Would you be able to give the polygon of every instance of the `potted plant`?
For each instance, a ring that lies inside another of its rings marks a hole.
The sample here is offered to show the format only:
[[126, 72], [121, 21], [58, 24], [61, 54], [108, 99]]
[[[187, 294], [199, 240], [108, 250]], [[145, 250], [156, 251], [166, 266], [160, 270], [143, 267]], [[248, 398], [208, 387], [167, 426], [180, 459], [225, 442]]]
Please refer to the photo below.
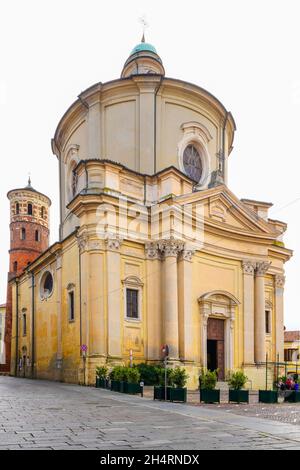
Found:
[[228, 381], [230, 389], [229, 390], [229, 402], [235, 402], [240, 403], [242, 402], [249, 403], [249, 390], [242, 390], [248, 379], [246, 375], [241, 371], [237, 371], [232, 373], [231, 373]]
[[[163, 368], [159, 370], [159, 386], [154, 386], [154, 401], [155, 399], [164, 400], [170, 400], [170, 390], [173, 385], [173, 378], [174, 370], [171, 368], [167, 368], [167, 386], [166, 388], [165, 385], [165, 369]], [[167, 398], [165, 395], [165, 390], [167, 388]]]
[[129, 368], [125, 366], [120, 366], [120, 368], [117, 373], [117, 376], [119, 380], [120, 385], [119, 388], [119, 392], [124, 393], [126, 393], [126, 385], [128, 381], [128, 374]]
[[285, 382], [286, 384], [286, 378], [287, 377], [283, 376], [282, 377], [278, 377], [278, 382], [273, 383], [273, 389], [271, 390], [259, 390], [259, 402], [264, 403], [276, 403], [280, 400], [284, 401], [284, 391], [286, 387]]
[[124, 368], [121, 366], [116, 366], [111, 370], [109, 375], [111, 383], [111, 390], [114, 391], [120, 392], [120, 384], [123, 374], [122, 369]]
[[175, 401], [186, 402], [187, 400], [187, 388], [185, 388], [188, 378], [189, 377], [185, 369], [185, 368], [176, 367], [173, 371], [173, 384], [176, 386], [170, 388], [170, 401]]
[[139, 370], [135, 367], [133, 367], [127, 369], [127, 382], [125, 383], [125, 387], [124, 391], [129, 394], [137, 394], [141, 392], [140, 381], [140, 374]]
[[107, 366], [100, 366], [96, 367], [96, 387], [99, 388], [107, 388], [107, 376], [108, 370]]
[[212, 371], [208, 370], [202, 370], [200, 377], [200, 401], [207, 403], [220, 403], [220, 390], [215, 389], [217, 381], [217, 370]]
[[136, 366], [140, 373], [140, 377], [141, 381], [143, 381], [146, 386], [150, 386], [159, 385], [159, 381], [160, 371], [162, 369], [162, 365], [155, 365], [143, 363], [141, 363]]

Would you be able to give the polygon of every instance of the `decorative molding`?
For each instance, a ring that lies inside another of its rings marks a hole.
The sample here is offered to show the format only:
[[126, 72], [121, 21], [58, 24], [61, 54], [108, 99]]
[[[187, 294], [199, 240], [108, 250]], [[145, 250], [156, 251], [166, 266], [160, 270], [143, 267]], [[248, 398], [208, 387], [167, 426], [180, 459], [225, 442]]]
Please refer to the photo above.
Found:
[[183, 241], [172, 238], [158, 242], [159, 249], [164, 257], [177, 257], [179, 253], [183, 251], [185, 244]]
[[256, 263], [252, 261], [248, 260], [243, 260], [242, 263], [243, 273], [246, 274], [254, 275], [254, 272], [256, 268]]
[[79, 249], [80, 253], [82, 253], [87, 250], [88, 242], [88, 236], [85, 234], [84, 234], [77, 237], [77, 242]]
[[275, 275], [274, 277], [275, 287], [278, 288], [284, 288], [285, 282], [285, 276], [283, 275]]
[[156, 242], [150, 241], [145, 244], [145, 249], [146, 259], [152, 260], [157, 259], [161, 259], [161, 255], [160, 253], [159, 246], [158, 242]]
[[271, 262], [261, 261], [256, 263], [255, 274], [257, 276], [264, 276], [268, 270], [271, 264]]
[[123, 240], [124, 239], [118, 238], [110, 238], [105, 240], [107, 250], [114, 251], [119, 251], [121, 247]]
[[75, 284], [73, 283], [69, 283], [67, 286], [67, 290], [70, 291], [71, 291], [75, 289]]
[[192, 258], [195, 252], [195, 250], [191, 249], [183, 249], [180, 254], [180, 259], [184, 261], [192, 262]]

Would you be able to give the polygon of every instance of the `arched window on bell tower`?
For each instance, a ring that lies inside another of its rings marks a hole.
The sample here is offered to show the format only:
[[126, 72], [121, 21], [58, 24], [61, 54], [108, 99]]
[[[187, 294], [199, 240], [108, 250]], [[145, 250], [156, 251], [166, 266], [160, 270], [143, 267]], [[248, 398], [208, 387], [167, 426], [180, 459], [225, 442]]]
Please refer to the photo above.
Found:
[[28, 215], [33, 215], [33, 207], [31, 203], [28, 203], [27, 210]]

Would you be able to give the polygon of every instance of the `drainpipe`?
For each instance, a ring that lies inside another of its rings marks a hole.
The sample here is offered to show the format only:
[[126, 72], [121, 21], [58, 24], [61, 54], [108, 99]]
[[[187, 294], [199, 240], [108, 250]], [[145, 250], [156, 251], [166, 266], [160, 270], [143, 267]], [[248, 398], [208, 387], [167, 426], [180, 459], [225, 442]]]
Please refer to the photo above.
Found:
[[32, 364], [31, 365], [32, 369], [31, 374], [32, 378], [35, 378], [34, 364], [35, 362], [35, 279], [33, 271], [31, 276], [32, 284], [32, 309], [31, 313], [32, 325], [31, 331], [32, 330], [31, 344], [32, 348], [31, 357]]
[[[78, 255], [79, 275], [79, 310], [80, 330], [80, 356], [82, 356], [81, 345], [82, 347], [82, 270], [81, 257], [81, 253], [79, 243], [78, 246]], [[78, 233], [79, 227], [77, 227], [77, 230], [76, 237], [78, 241]]]
[[225, 119], [224, 124], [222, 131], [222, 174], [223, 180], [225, 183], [225, 131], [228, 119], [228, 111], [226, 111]]
[[19, 344], [18, 346], [19, 330], [19, 306], [19, 282], [20, 281], [16, 280], [16, 341], [15, 360], [15, 375], [17, 378], [18, 374], [18, 350]]

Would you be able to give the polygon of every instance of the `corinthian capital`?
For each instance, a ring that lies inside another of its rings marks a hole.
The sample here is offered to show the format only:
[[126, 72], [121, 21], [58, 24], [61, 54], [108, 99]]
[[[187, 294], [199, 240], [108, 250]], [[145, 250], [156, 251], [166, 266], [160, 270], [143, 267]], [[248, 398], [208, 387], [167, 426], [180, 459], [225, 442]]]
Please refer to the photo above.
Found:
[[77, 242], [80, 254], [81, 253], [82, 253], [87, 249], [88, 243], [88, 236], [85, 234], [83, 234], [77, 237]]
[[145, 250], [146, 258], [149, 259], [160, 259], [160, 255], [159, 246], [158, 242], [149, 241], [151, 242], [146, 242], [145, 246]]
[[246, 260], [242, 262], [243, 273], [253, 275], [256, 267], [256, 263], [252, 261], [248, 260]]
[[192, 260], [192, 258], [196, 250], [185, 248], [181, 251], [180, 256], [180, 258], [181, 260], [191, 262]]
[[274, 276], [275, 280], [275, 287], [278, 288], [283, 288], [285, 284], [285, 276], [283, 275], [276, 275]]
[[107, 249], [107, 250], [112, 251], [119, 251], [121, 247], [122, 243], [123, 240], [120, 238], [107, 238], [105, 241]]
[[271, 262], [261, 261], [256, 263], [256, 267], [255, 272], [256, 276], [261, 276], [265, 275], [269, 268], [271, 264]]
[[164, 257], [168, 257], [172, 256], [173, 257], [177, 257], [179, 253], [183, 251], [184, 247], [184, 242], [171, 238], [172, 239], [163, 240], [159, 242], [158, 243], [159, 248], [162, 253]]

